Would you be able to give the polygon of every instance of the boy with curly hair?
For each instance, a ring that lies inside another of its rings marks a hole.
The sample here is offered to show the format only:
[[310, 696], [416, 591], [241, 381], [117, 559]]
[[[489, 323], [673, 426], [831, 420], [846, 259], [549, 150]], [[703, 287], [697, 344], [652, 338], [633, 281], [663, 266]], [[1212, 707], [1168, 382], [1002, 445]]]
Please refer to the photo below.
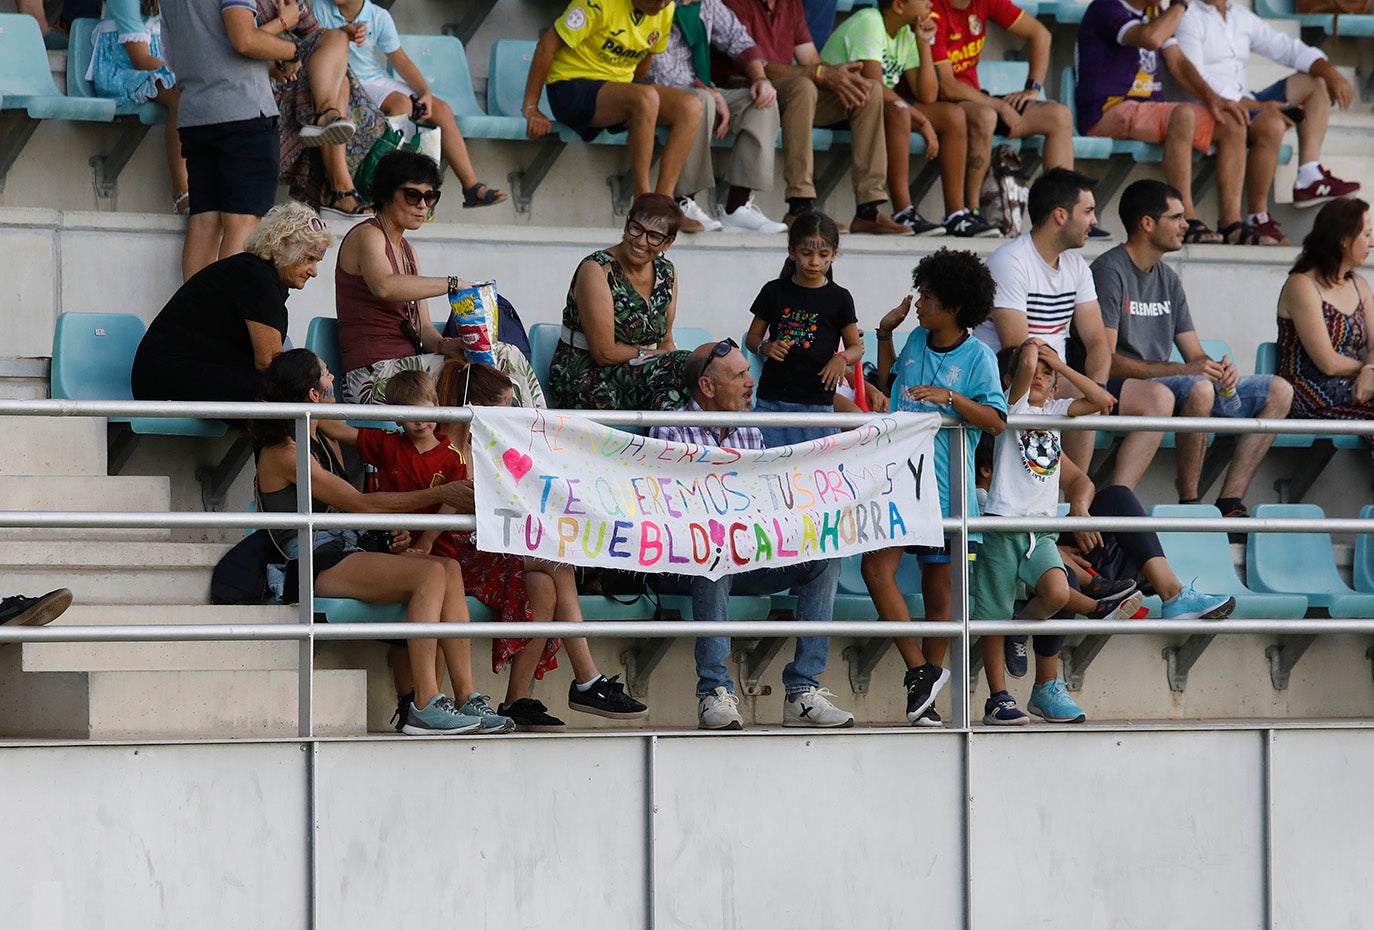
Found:
[[[995, 436], [1005, 429], [1007, 408], [993, 351], [970, 333], [993, 309], [994, 282], [985, 264], [972, 252], [943, 249], [925, 257], [913, 271], [919, 327], [911, 333], [899, 358], [894, 359], [893, 330], [905, 320], [913, 304], [913, 294], [884, 316], [878, 327], [879, 382], [890, 382], [892, 410], [952, 414], [966, 420], [967, 449], [963, 484], [968, 515], [977, 515], [973, 450], [984, 431]], [[951, 673], [940, 665], [949, 642], [944, 638], [926, 639], [924, 643], [911, 636], [894, 640], [906, 665], [907, 719], [913, 726], [942, 726], [932, 704]], [[910, 621], [910, 613], [895, 576], [905, 550], [897, 547], [865, 553], [861, 569], [881, 619]], [[951, 546], [948, 538], [943, 547], [910, 547], [921, 566], [923, 595], [927, 620], [952, 620]], [[950, 516], [949, 430], [940, 430], [935, 441], [935, 467], [943, 517]], [[970, 559], [978, 542], [970, 536]]]

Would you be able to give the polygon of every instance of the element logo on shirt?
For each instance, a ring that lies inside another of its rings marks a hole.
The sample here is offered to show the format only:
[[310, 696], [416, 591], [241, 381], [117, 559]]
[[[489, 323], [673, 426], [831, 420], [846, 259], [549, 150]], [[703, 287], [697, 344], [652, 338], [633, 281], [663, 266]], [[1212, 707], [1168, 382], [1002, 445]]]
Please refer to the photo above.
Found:
[[1060, 436], [1057, 430], [1026, 430], [1020, 432], [1018, 441], [1024, 463], [1029, 473], [1041, 479], [1049, 479], [1058, 472], [1061, 452]]
[[564, 22], [567, 29], [571, 31], [578, 31], [585, 27], [587, 23], [587, 16], [585, 11], [579, 7], [570, 7], [565, 15]]
[[776, 328], [778, 340], [785, 340], [800, 348], [809, 349], [818, 330], [819, 312], [798, 310], [791, 308], [784, 308]]

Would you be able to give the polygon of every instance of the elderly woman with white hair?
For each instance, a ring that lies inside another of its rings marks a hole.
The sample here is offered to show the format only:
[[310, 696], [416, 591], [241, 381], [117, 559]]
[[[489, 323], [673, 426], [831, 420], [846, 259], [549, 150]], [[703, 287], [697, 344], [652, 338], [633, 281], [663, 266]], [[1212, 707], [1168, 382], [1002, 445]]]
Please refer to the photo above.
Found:
[[248, 401], [258, 399], [266, 366], [283, 350], [288, 320], [286, 301], [290, 289], [300, 289], [317, 274], [317, 267], [334, 238], [314, 210], [295, 202], [272, 208], [244, 243], [245, 251], [210, 264], [183, 283], [150, 325], [136, 353], [131, 374], [132, 393], [139, 400]]

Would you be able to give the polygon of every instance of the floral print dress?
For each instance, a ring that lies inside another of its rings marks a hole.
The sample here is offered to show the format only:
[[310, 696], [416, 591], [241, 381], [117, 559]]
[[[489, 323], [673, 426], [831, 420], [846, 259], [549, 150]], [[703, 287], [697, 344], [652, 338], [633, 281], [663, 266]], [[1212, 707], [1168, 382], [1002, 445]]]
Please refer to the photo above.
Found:
[[[562, 325], [573, 334], [572, 344], [561, 338], [551, 362], [549, 376], [551, 398], [556, 408], [618, 410], [679, 410], [689, 398], [685, 385], [685, 364], [690, 352], [680, 350], [650, 357], [642, 364], [597, 365], [585, 345], [575, 293], [576, 273], [569, 289]], [[653, 260], [653, 283], [648, 300], [639, 294], [615, 258], [603, 249], [583, 260], [596, 263], [606, 272], [615, 320], [615, 340], [620, 344], [652, 346], [668, 336], [667, 312], [673, 297], [675, 270], [671, 262], [661, 254]]]
[[[1278, 373], [1293, 386], [1293, 399], [1289, 415], [1294, 418], [1315, 419], [1374, 419], [1374, 401], [1362, 403], [1353, 400], [1354, 378], [1329, 376], [1323, 372], [1303, 347], [1292, 320], [1279, 317], [1277, 349]], [[1322, 300], [1323, 320], [1337, 354], [1358, 360], [1365, 359], [1368, 345], [1363, 303], [1359, 303], [1352, 314], [1345, 314], [1332, 304]], [[1374, 449], [1374, 436], [1363, 436], [1364, 441]]]

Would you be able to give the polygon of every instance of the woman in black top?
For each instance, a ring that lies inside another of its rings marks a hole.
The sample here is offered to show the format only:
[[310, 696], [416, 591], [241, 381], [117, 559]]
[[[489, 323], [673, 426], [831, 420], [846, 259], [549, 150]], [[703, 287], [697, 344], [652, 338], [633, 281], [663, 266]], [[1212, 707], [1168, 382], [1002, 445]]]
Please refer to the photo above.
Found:
[[136, 353], [131, 373], [133, 397], [142, 400], [254, 401], [262, 389], [262, 374], [274, 357], [282, 352], [287, 328], [286, 298], [290, 289], [300, 289], [317, 274], [317, 265], [334, 239], [316, 213], [304, 205], [293, 203], [272, 208], [244, 243], [245, 251], [208, 265], [179, 288], [150, 325]]

